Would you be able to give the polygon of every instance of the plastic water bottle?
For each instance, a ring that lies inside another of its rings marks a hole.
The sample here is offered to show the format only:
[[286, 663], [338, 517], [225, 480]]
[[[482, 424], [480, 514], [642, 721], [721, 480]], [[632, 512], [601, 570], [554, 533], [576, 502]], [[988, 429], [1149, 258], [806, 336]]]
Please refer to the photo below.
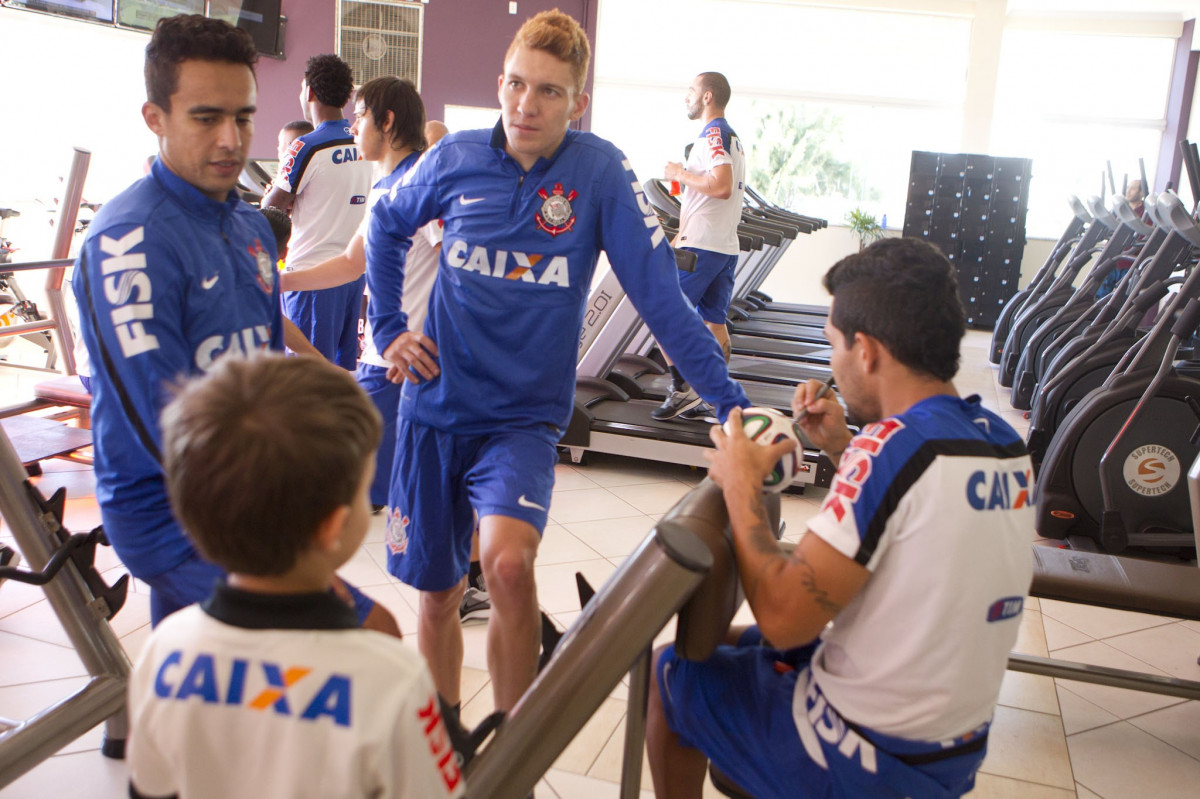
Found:
[[886, 230], [887, 226], [887, 215], [883, 213], [881, 220], [881, 228]]

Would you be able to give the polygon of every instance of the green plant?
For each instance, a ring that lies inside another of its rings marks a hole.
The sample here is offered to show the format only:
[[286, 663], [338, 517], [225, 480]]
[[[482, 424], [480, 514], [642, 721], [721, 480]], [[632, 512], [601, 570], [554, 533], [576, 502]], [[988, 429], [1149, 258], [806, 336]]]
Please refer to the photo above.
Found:
[[875, 216], [856, 208], [846, 215], [847, 225], [853, 233], [858, 236], [860, 243], [860, 251], [873, 242], [883, 237], [884, 233]]

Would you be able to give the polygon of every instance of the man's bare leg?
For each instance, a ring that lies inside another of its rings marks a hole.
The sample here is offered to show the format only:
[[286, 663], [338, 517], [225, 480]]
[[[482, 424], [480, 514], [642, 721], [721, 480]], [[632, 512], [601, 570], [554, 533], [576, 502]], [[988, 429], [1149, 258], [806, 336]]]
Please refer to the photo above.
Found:
[[532, 682], [536, 674], [540, 635], [540, 620], [533, 566], [541, 536], [532, 525], [512, 517], [489, 514], [480, 520], [480, 550], [482, 567], [492, 607], [488, 630], [488, 663], [496, 709], [509, 711]]
[[459, 608], [466, 585], [465, 578], [448, 590], [434, 592], [421, 592], [418, 617], [418, 648], [427, 661], [432, 674], [435, 686], [442, 699], [451, 705], [459, 704], [461, 697], [461, 676], [463, 656], [463, 641], [461, 624], [459, 618]]
[[729, 362], [731, 354], [731, 341], [726, 324], [716, 324], [705, 321], [706, 326], [710, 329], [723, 351], [726, 363]]
[[646, 737], [647, 753], [656, 799], [697, 799], [702, 796], [708, 759], [698, 750], [682, 746], [677, 735], [668, 726], [663, 708], [657, 677], [657, 663], [666, 647], [661, 647], [653, 653], [649, 695]]

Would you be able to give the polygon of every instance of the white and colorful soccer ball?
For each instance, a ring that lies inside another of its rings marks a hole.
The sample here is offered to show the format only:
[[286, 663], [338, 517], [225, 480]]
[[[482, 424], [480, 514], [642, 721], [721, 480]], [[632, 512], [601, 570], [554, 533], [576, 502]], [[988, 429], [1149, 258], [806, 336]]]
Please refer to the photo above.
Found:
[[[789, 487], [800, 472], [803, 454], [791, 419], [774, 409], [757, 407], [742, 408], [742, 417], [743, 429], [748, 438], [764, 446], [772, 445], [787, 438], [797, 442], [797, 447], [781, 457], [764, 480], [763, 488], [765, 492], [778, 493]], [[726, 420], [726, 434], [732, 431], [731, 422]]]

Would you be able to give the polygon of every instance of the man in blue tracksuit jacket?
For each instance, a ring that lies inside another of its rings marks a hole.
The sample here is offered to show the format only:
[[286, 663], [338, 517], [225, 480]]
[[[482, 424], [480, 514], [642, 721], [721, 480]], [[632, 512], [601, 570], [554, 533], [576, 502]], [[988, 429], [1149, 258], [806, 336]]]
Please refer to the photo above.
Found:
[[[367, 237], [368, 284], [373, 298], [370, 315], [375, 344], [395, 367], [393, 378], [409, 380], [402, 395], [387, 536], [389, 571], [422, 591], [418, 641], [445, 701], [458, 703], [462, 653], [458, 609], [465, 583], [474, 513], [480, 518], [481, 561], [492, 604], [488, 657], [497, 709], [509, 710], [533, 679], [537, 657], [539, 620], [532, 566], [550, 505], [557, 442], [571, 417], [577, 349], [585, 302], [600, 249], [604, 249], [630, 298], [674, 361], [723, 419], [733, 407], [749, 404], [740, 387], [729, 379], [721, 351], [681, 292], [673, 253], [627, 161], [613, 145], [593, 135], [567, 130], [588, 106], [583, 87], [589, 56], [587, 39], [575, 21], [561, 12], [544, 12], [526, 22], [511, 44], [498, 86], [503, 118], [495, 129], [448, 135], [373, 210]], [[444, 220], [442, 254], [424, 331], [409, 330], [401, 305], [404, 258], [415, 230], [434, 217]]]
[[[159, 139], [160, 152], [149, 174], [106, 204], [96, 216], [81, 250], [73, 286], [80, 312], [80, 331], [91, 356], [96, 493], [106, 533], [130, 573], [151, 585], [151, 623], [208, 595], [222, 570], [201, 558], [172, 515], [159, 459], [159, 415], [176, 381], [207, 370], [218, 357], [262, 348], [283, 349], [283, 333], [274, 236], [264, 216], [240, 200], [234, 188], [251, 143], [256, 94], [253, 66], [257, 57], [250, 35], [221, 21], [196, 15], [168, 18], [158, 26], [146, 51], [147, 102], [143, 107], [144, 120]], [[362, 620], [375, 604], [352, 590]]]

